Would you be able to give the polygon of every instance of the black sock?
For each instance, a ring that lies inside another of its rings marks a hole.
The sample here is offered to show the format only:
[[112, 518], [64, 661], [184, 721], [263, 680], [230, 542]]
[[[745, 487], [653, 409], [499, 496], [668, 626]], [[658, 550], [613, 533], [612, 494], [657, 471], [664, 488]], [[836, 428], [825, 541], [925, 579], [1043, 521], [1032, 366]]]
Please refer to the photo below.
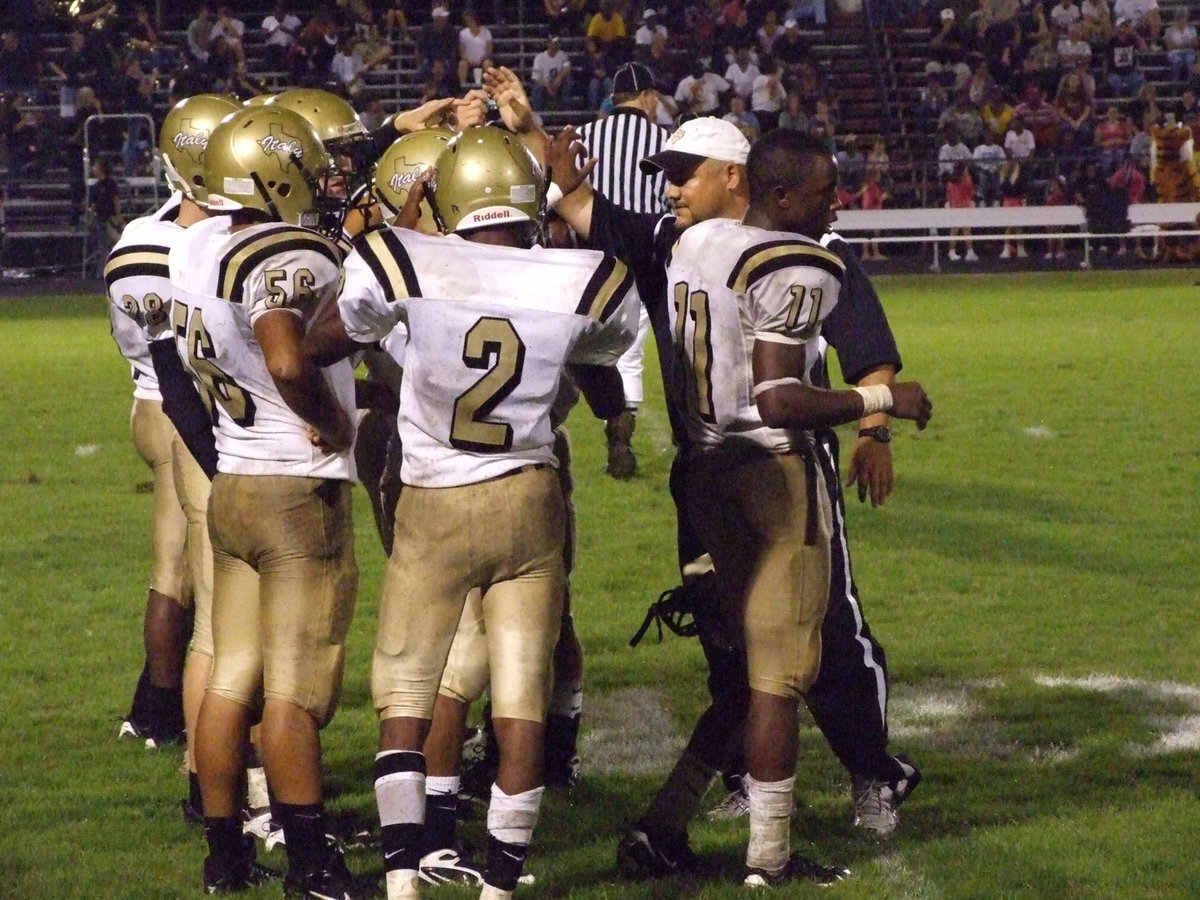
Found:
[[188, 776], [188, 806], [197, 813], [203, 815], [203, 805], [202, 798], [198, 776], [196, 772], [189, 771]]
[[424, 833], [422, 839], [422, 855], [441, 849], [452, 847], [454, 842], [458, 815], [458, 795], [452, 793], [440, 794], [426, 794], [426, 799]]
[[241, 859], [245, 852], [241, 822], [237, 816], [227, 817], [204, 817], [205, 836], [210, 855], [215, 858], [228, 861]]
[[148, 668], [148, 663], [144, 665], [136, 685], [130, 711], [126, 718], [140, 728], [144, 727], [151, 719], [149, 696], [148, 692], [151, 685]]
[[501, 890], [510, 891], [514, 890], [522, 873], [524, 862], [528, 853], [528, 846], [504, 842], [489, 833], [487, 840], [486, 859], [484, 874], [485, 883]]
[[323, 804], [291, 804], [275, 801], [272, 810], [284, 832], [289, 871], [301, 873], [311, 872], [326, 864], [329, 854], [329, 844], [326, 837], [323, 819]]
[[147, 709], [148, 713], [146, 723], [153, 737], [164, 740], [178, 739], [183, 734], [184, 726], [182, 703], [182, 688], [178, 686], [165, 688], [148, 683], [146, 693]]

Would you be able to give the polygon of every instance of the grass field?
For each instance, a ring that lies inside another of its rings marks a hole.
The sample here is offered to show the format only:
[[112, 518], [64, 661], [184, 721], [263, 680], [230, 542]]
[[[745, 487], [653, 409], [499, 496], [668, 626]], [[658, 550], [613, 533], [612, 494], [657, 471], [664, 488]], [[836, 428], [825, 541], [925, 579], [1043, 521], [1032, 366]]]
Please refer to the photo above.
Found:
[[[853, 504], [848, 516], [857, 575], [871, 626], [887, 648], [893, 687], [893, 746], [914, 756], [926, 774], [891, 841], [878, 844], [851, 832], [846, 778], [811, 727], [803, 733], [794, 844], [854, 869], [853, 878], [828, 890], [798, 885], [783, 895], [840, 898], [1192, 898], [1200, 895], [1200, 673], [1199, 634], [1200, 532], [1200, 291], [1197, 271], [884, 278], [879, 284], [912, 377], [924, 382], [936, 409], [928, 431], [896, 427], [897, 492], [883, 510]], [[177, 756], [114, 740], [140, 665], [140, 621], [147, 573], [148, 475], [128, 440], [129, 384], [97, 297], [0, 297], [0, 693], [0, 897], [161, 898], [198, 895], [204, 839], [181, 820], [177, 803], [186, 791]], [[614, 842], [665, 772], [705, 700], [699, 647], [680, 638], [626, 646], [651, 600], [673, 583], [673, 515], [665, 484], [672, 449], [653, 378], [647, 378], [649, 400], [634, 441], [642, 471], [631, 484], [604, 477], [602, 426], [577, 410], [571, 424], [577, 463], [580, 552], [574, 587], [577, 624], [588, 652], [583, 745], [585, 780], [573, 797], [549, 796], [536, 837], [529, 897], [634, 898], [736, 897], [744, 825], [696, 823], [692, 843], [711, 863], [710, 879], [687, 883], [620, 883], [613, 862]], [[383, 556], [362, 493], [356, 495], [361, 586], [342, 708], [325, 737], [331, 809], [368, 825], [376, 819], [369, 778], [376, 732], [366, 678]], [[380, 869], [373, 850], [350, 856], [360, 872]], [[482, 823], [467, 823], [467, 840], [480, 840]]]

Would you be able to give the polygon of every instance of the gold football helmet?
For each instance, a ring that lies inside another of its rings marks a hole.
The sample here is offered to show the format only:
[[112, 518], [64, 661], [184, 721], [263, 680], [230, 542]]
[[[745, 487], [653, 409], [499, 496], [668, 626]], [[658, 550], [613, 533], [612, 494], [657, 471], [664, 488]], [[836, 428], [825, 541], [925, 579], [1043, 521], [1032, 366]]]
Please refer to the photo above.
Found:
[[159, 149], [166, 179], [172, 190], [179, 190], [191, 200], [203, 204], [206, 198], [203, 176], [203, 162], [210, 133], [225, 116], [240, 109], [238, 104], [229, 98], [214, 94], [199, 94], [179, 101], [166, 115], [159, 136]]
[[[374, 195], [385, 209], [389, 220], [399, 214], [407, 200], [411, 187], [427, 168], [435, 166], [437, 159], [454, 135], [452, 130], [442, 127], [434, 127], [412, 132], [398, 138], [381, 156], [376, 165], [373, 178]], [[437, 233], [438, 229], [427, 197], [421, 201], [417, 230], [427, 233]]]
[[474, 126], [464, 130], [450, 142], [438, 158], [435, 175], [436, 183], [431, 196], [431, 205], [442, 232], [460, 232], [492, 225], [520, 222], [532, 222], [535, 232], [540, 228], [545, 210], [546, 181], [540, 165], [515, 136], [499, 128], [490, 126]]
[[369, 159], [367, 154], [372, 146], [369, 132], [354, 109], [346, 100], [332, 93], [316, 88], [295, 88], [278, 93], [268, 101], [268, 105], [285, 107], [299, 113], [312, 124], [323, 144], [333, 157], [348, 156], [353, 165], [350, 170], [365, 173]]
[[276, 95], [267, 93], [269, 94], [261, 94], [253, 96], [243, 101], [241, 105], [247, 107], [251, 107], [263, 105], [269, 103]]
[[215, 213], [245, 209], [259, 210], [269, 219], [311, 228], [331, 237], [339, 236], [346, 202], [328, 195], [327, 189], [332, 160], [313, 128], [303, 116], [286, 108], [264, 105], [243, 108], [223, 120], [210, 136], [204, 164], [204, 176], [208, 191], [208, 207]]

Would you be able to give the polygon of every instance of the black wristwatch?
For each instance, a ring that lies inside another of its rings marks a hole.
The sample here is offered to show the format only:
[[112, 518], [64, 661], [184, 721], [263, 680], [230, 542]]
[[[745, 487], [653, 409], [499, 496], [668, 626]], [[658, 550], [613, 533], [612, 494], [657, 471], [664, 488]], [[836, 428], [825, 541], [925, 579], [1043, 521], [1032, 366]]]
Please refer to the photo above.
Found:
[[858, 436], [861, 438], [866, 437], [885, 444], [890, 443], [892, 439], [892, 433], [889, 427], [884, 425], [867, 428], [859, 429]]

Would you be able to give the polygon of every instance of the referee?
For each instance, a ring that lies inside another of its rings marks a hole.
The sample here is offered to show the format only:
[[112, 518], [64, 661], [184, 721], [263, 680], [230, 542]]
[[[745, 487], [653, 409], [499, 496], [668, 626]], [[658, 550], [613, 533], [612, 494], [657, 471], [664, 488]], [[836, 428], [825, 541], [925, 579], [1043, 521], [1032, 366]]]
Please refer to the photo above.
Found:
[[[638, 169], [639, 161], [663, 150], [670, 132], [655, 122], [660, 99], [651, 70], [639, 62], [627, 62], [616, 70], [613, 80], [613, 112], [578, 129], [578, 137], [588, 155], [598, 161], [588, 178], [591, 186], [617, 206], [630, 212], [660, 215], [667, 211], [665, 196], [665, 178], [661, 171], [650, 178]], [[650, 329], [649, 318], [643, 306], [636, 341], [617, 363], [625, 391], [626, 407], [618, 416], [607, 421], [605, 431], [608, 444], [607, 472], [615, 479], [629, 479], [636, 473], [636, 459], [631, 446], [637, 410], [643, 398], [642, 378], [645, 342]]]

